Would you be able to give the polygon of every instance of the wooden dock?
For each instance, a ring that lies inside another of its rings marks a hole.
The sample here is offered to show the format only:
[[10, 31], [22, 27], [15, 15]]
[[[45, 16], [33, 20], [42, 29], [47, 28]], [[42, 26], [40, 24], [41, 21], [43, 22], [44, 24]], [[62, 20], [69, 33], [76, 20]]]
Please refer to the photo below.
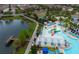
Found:
[[6, 42], [6, 47], [8, 47], [12, 44], [15, 39], [15, 37], [13, 35], [9, 37], [9, 38]]

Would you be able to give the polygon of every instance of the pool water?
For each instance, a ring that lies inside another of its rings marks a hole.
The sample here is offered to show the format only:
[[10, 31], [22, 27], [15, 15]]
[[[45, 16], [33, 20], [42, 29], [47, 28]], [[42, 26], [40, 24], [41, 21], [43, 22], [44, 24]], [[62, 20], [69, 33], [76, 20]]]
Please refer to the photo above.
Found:
[[[66, 40], [70, 43], [70, 48], [66, 49], [64, 49], [64, 54], [79, 54], [79, 39], [78, 41], [75, 37], [74, 39], [70, 37], [61, 30], [60, 33], [65, 39]], [[51, 54], [53, 54], [53, 52], [51, 51], [48, 52]]]
[[[63, 27], [62, 29], [61, 25], [58, 24], [60, 23], [55, 22], [57, 23], [48, 23], [48, 27], [46, 29], [45, 27], [43, 28], [41, 36], [43, 35], [44, 37], [43, 38], [39, 38], [39, 41], [41, 41], [41, 45], [44, 46], [45, 46], [44, 43], [44, 39], [47, 39], [45, 41], [47, 40], [47, 42], [49, 45], [51, 41], [52, 43], [51, 38], [51, 33], [50, 35], [52, 28], [53, 30], [53, 28], [52, 24], [53, 25], [57, 26], [56, 27], [56, 29], [58, 32], [54, 34], [53, 39], [54, 37], [53, 42], [54, 43], [55, 43], [56, 40], [55, 38], [57, 38], [57, 41], [56, 43], [66, 43], [64, 41], [66, 40], [70, 45], [70, 47], [69, 48], [65, 48], [64, 50], [64, 54], [79, 54], [79, 40], [76, 38], [72, 38], [68, 36], [64, 31], [63, 33]], [[60, 49], [58, 52], [58, 50], [55, 52], [48, 50], [48, 54], [55, 54], [59, 53]], [[52, 46], [53, 47], [54, 44], [53, 43]], [[50, 26], [51, 26], [52, 26], [51, 28]], [[45, 38], [45, 37], [46, 37], [47, 38]], [[38, 42], [38, 41], [37, 40], [37, 42]], [[59, 45], [58, 46], [59, 48]]]
[[70, 44], [71, 48], [67, 49], [65, 49], [65, 54], [79, 54], [79, 40], [71, 38], [65, 34], [66, 33], [61, 32], [62, 36], [65, 36], [63, 37], [67, 39], [66, 40], [70, 42]]
[[70, 32], [68, 33], [78, 38], [79, 40], [79, 35], [78, 35], [74, 33]]
[[[66, 49], [64, 49], [64, 54], [79, 54], [79, 40], [71, 38], [64, 33], [65, 32], [60, 32], [63, 37], [70, 43], [70, 48]], [[55, 53], [49, 50], [49, 54], [55, 54]]]

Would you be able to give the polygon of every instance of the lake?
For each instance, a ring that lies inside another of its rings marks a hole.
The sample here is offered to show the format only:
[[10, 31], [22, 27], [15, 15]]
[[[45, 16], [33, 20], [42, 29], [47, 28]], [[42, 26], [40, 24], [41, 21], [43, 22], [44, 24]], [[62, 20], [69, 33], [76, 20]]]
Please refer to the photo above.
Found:
[[7, 47], [5, 46], [6, 44], [7, 39], [12, 35], [16, 36], [17, 37], [19, 33], [22, 29], [24, 29], [28, 28], [28, 24], [24, 21], [22, 20], [16, 19], [14, 20], [0, 20], [0, 54], [7, 54], [12, 53], [12, 49], [14, 49], [10, 46], [11, 47]]

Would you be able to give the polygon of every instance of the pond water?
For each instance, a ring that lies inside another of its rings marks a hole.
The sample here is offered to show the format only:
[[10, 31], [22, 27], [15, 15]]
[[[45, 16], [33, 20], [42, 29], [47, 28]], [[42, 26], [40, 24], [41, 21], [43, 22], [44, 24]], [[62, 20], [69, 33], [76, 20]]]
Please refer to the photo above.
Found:
[[28, 28], [28, 24], [22, 20], [16, 19], [14, 20], [0, 20], [0, 53], [4, 54], [5, 53], [6, 54], [11, 53], [13, 48], [11, 47], [7, 47], [5, 46], [6, 44], [7, 39], [12, 35], [16, 36], [17, 37], [19, 32], [23, 29], [24, 29]]

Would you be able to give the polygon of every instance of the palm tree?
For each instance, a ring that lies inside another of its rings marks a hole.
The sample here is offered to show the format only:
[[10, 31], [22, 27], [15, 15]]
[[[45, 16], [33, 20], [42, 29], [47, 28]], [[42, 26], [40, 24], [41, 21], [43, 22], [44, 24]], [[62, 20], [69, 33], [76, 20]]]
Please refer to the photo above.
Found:
[[69, 26], [70, 28], [70, 21], [71, 20], [68, 19], [64, 20], [65, 32], [68, 28]]
[[54, 21], [52, 22], [56, 21], [56, 20], [55, 16], [51, 16], [51, 21]]
[[62, 22], [64, 20], [60, 17], [59, 21]]

